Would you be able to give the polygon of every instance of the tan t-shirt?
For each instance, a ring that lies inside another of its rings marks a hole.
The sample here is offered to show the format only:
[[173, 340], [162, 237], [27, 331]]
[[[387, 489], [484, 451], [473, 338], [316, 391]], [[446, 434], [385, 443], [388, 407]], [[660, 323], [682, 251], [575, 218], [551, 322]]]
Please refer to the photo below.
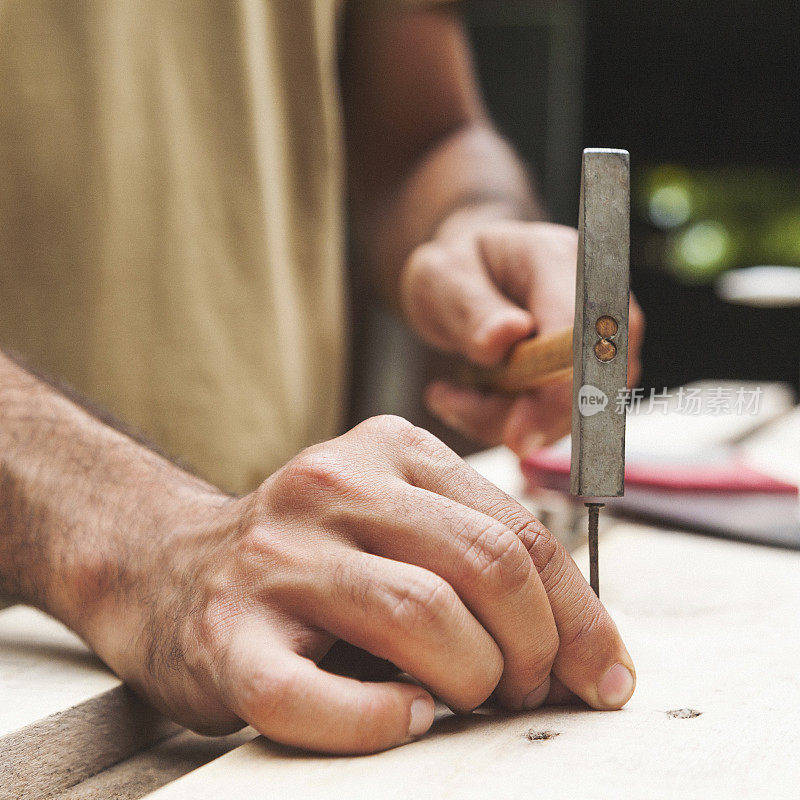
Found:
[[170, 2], [159, 0], [0, 0], [0, 345], [19, 352], [144, 431], [170, 453], [191, 463], [202, 475], [230, 490], [249, 490], [306, 444], [335, 435], [341, 423], [346, 345], [345, 285], [342, 264], [342, 153], [336, 78], [336, 0], [265, 0]]

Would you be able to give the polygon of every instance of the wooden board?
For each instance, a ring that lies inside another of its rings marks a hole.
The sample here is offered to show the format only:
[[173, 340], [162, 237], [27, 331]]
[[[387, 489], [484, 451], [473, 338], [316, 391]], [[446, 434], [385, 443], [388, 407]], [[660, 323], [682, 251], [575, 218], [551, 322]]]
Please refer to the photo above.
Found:
[[80, 639], [55, 620], [30, 607], [13, 606], [0, 611], [0, 800], [44, 797], [51, 792], [66, 788], [175, 732], [179, 729], [142, 702], [115, 677], [86, 647]]
[[[206, 740], [184, 731], [169, 738], [160, 738], [173, 730], [122, 686], [72, 633], [45, 615], [23, 606], [0, 610], [0, 798], [137, 798], [161, 786], [154, 798], [301, 797], [521, 797], [690, 797], [743, 796], [796, 797], [799, 692], [795, 676], [800, 650], [798, 567], [800, 555], [620, 524], [602, 533], [601, 572], [603, 595], [619, 623], [639, 670], [639, 688], [625, 711], [606, 715], [579, 709], [553, 709], [506, 717], [481, 713], [461, 720], [441, 709], [433, 733], [417, 743], [367, 758], [326, 758], [304, 755], [258, 740], [211, 761], [254, 735], [250, 730], [223, 740]], [[515, 457], [498, 447], [469, 459], [472, 464], [507, 492], [526, 501]], [[698, 717], [670, 718], [665, 712], [687, 708], [702, 711]]]
[[607, 713], [555, 708], [510, 716], [479, 714], [461, 720], [442, 710], [431, 733], [420, 741], [378, 755], [356, 758], [304, 756], [259, 738], [149, 795], [152, 800], [217, 800], [229, 797], [399, 798], [418, 797], [468, 798], [621, 798], [767, 796], [771, 798], [797, 797], [800, 775], [798, 714], [800, 695], [797, 666], [800, 661], [800, 554], [621, 524], [604, 533], [601, 552], [604, 599], [617, 620], [638, 668], [638, 690], [625, 710]]
[[249, 727], [237, 733], [222, 737], [206, 737], [184, 730], [157, 743], [153, 746], [63, 791], [49, 796], [47, 800], [136, 800], [164, 785], [251, 740], [256, 736], [256, 732]]
[[[253, 737], [251, 730], [206, 743], [186, 732], [167, 739], [181, 729], [164, 720], [126, 688], [88, 649], [81, 640], [59, 622], [35, 609], [0, 600], [0, 790], [0, 799], [41, 798], [54, 792], [67, 792], [67, 796], [91, 796], [138, 797]], [[486, 463], [492, 471], [508, 474], [508, 490], [520, 477], [509, 452], [498, 448], [490, 454]]]
[[79, 638], [56, 620], [33, 608], [17, 605], [0, 611], [0, 737], [120, 686], [120, 682], [88, 649]]

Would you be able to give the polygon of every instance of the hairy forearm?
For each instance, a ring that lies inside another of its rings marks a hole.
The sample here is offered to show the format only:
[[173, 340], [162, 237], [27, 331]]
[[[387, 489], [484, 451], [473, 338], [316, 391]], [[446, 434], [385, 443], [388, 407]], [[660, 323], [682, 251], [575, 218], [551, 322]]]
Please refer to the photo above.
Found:
[[126, 562], [134, 558], [143, 534], [152, 538], [169, 529], [169, 518], [197, 501], [218, 494], [216, 490], [97, 418], [0, 353], [0, 594], [43, 608], [82, 633], [82, 620], [91, 606], [125, 581]]
[[361, 260], [387, 298], [396, 301], [400, 270], [413, 249], [431, 238], [444, 227], [496, 219], [542, 219], [543, 211], [522, 164], [510, 146], [485, 122], [478, 120], [460, 126], [437, 142], [417, 160], [397, 182], [387, 185], [378, 182], [354, 181], [352, 200], [355, 232]]

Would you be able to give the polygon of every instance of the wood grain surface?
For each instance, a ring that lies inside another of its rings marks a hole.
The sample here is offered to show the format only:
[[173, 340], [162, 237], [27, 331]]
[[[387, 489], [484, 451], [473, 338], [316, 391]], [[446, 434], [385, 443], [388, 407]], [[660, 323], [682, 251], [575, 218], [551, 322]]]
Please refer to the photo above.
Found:
[[89, 651], [80, 639], [55, 620], [32, 608], [13, 606], [0, 612], [0, 800], [39, 800], [56, 791], [66, 788], [147, 747], [179, 729], [141, 701]]
[[[162, 800], [181, 798], [395, 798], [439, 796], [445, 798], [547, 798], [797, 797], [800, 689], [796, 676], [800, 655], [800, 554], [609, 521], [601, 534], [603, 598], [617, 620], [638, 668], [638, 690], [625, 710], [608, 714], [580, 708], [550, 708], [514, 716], [487, 710], [460, 719], [441, 707], [432, 733], [417, 742], [372, 757], [332, 758], [299, 753], [253, 737], [252, 729], [223, 739], [204, 739], [170, 725], [139, 701], [66, 628], [40, 612], [19, 606], [0, 610], [0, 798], [34, 798], [131, 800], [145, 796]], [[469, 459], [477, 469], [507, 491], [525, 501], [522, 478], [512, 455], [500, 447]], [[575, 556], [585, 570], [586, 553], [581, 549]]]
[[[522, 798], [706, 798], [751, 797], [796, 798], [800, 784], [800, 727], [797, 723], [800, 695], [797, 666], [800, 661], [800, 554], [623, 524], [603, 533], [604, 599], [615, 617], [637, 665], [638, 689], [625, 710], [599, 713], [582, 708], [549, 708], [517, 715], [481, 713], [460, 719], [441, 709], [431, 733], [419, 741], [382, 754], [356, 758], [306, 756], [258, 738], [148, 796], [154, 800], [216, 800], [229, 797], [332, 798]], [[581, 551], [577, 559], [585, 569], [586, 553]]]

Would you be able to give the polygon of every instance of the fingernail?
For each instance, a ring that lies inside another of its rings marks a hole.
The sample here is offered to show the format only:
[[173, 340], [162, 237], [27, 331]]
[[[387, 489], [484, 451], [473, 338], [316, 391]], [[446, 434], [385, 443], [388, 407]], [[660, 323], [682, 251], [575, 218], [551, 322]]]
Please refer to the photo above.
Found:
[[537, 708], [543, 704], [549, 694], [550, 684], [550, 678], [548, 677], [545, 682], [526, 696], [522, 704], [522, 708], [529, 710]]
[[634, 677], [630, 670], [621, 663], [617, 663], [607, 671], [598, 683], [597, 687], [599, 699], [602, 704], [609, 707], [618, 708], [624, 705], [633, 693], [635, 685]]
[[408, 732], [409, 737], [416, 737], [421, 735], [429, 729], [433, 721], [435, 710], [433, 700], [428, 697], [418, 697], [412, 702], [410, 712], [410, 722]]

